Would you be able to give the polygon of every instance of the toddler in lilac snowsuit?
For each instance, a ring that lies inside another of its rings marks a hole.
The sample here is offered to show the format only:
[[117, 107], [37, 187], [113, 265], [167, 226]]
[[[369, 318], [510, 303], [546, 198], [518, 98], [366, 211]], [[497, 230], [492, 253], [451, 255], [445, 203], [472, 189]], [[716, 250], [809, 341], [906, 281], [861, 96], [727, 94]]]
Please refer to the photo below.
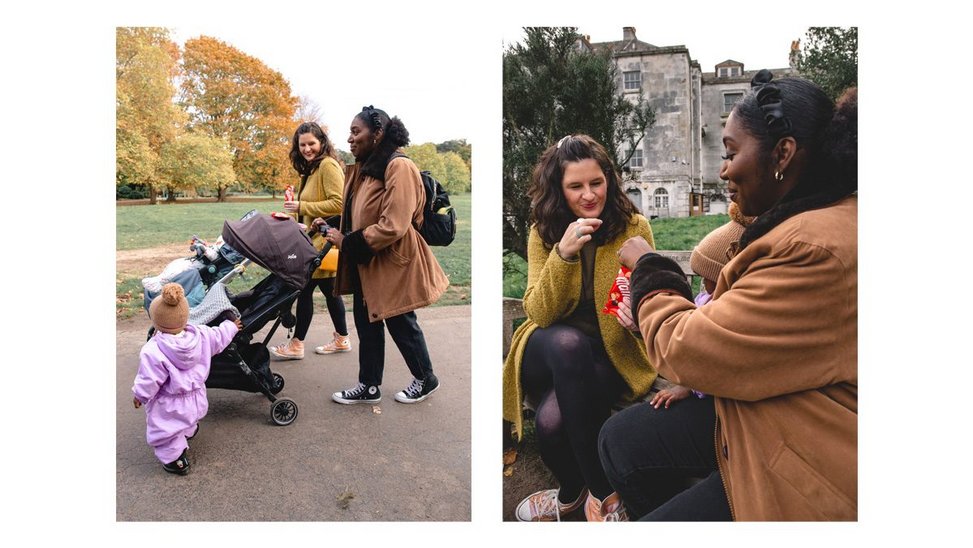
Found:
[[208, 406], [205, 382], [209, 374], [211, 358], [226, 347], [241, 327], [240, 320], [226, 320], [216, 328], [203, 325], [187, 325], [189, 311], [183, 288], [179, 284], [171, 283], [163, 287], [163, 292], [150, 303], [149, 314], [156, 331], [141, 349], [139, 369], [133, 385], [134, 403], [135, 409], [145, 405], [146, 421], [146, 439], [167, 472], [186, 475], [189, 469], [187, 438], [193, 437], [198, 429], [198, 422], [207, 412]]

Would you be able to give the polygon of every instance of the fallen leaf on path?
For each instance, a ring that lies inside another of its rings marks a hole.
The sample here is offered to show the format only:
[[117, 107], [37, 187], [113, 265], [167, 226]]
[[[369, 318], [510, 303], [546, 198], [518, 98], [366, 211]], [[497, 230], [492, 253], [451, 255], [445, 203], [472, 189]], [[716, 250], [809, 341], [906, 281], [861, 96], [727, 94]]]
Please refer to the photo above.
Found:
[[372, 408], [372, 412], [375, 414], [382, 414], [382, 411], [380, 407], [378, 406], [373, 406]]
[[517, 458], [517, 450], [513, 448], [504, 451], [503, 456], [503, 463], [505, 466], [513, 464]]
[[337, 506], [342, 509], [347, 509], [349, 506], [351, 501], [355, 496], [351, 491], [346, 491], [337, 496]]
[[507, 477], [511, 477], [513, 474], [513, 466], [506, 466], [503, 471], [503, 476]]

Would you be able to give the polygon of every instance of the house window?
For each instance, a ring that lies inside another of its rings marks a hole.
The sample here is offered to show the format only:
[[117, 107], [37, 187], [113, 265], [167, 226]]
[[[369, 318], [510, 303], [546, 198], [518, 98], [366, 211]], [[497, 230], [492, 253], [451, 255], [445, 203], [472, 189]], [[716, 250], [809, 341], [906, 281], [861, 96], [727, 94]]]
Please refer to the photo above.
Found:
[[718, 77], [735, 77], [741, 75], [741, 68], [738, 66], [732, 66], [728, 67], [722, 67], [718, 69]]
[[733, 107], [743, 96], [743, 92], [730, 92], [723, 94], [723, 113], [727, 114], [731, 112]]
[[638, 91], [641, 87], [641, 71], [629, 71], [623, 73], [624, 89], [626, 91]]
[[654, 193], [655, 201], [655, 209], [668, 209], [669, 205], [669, 199], [668, 192], [663, 188], [657, 188]]
[[643, 168], [643, 149], [636, 149], [631, 157], [628, 162], [628, 167], [634, 169], [639, 169]]

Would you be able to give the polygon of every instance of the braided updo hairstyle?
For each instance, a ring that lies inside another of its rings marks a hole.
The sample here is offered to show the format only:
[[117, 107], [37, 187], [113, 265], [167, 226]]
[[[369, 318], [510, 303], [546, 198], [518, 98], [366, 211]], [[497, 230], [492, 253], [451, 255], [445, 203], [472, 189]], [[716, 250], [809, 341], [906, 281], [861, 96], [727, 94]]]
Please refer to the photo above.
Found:
[[804, 149], [807, 156], [806, 166], [795, 187], [768, 211], [761, 214], [746, 230], [740, 240], [741, 249], [793, 215], [831, 204], [857, 191], [857, 88], [848, 89], [835, 105], [820, 87], [807, 80], [796, 78], [772, 79], [774, 75], [765, 69], [758, 72], [751, 82], [751, 90], [735, 105], [733, 112], [743, 129], [757, 140], [768, 165], [772, 163], [772, 152], [781, 138], [794, 137], [798, 150]]
[[384, 130], [383, 144], [386, 143], [394, 148], [407, 146], [410, 142], [409, 133], [401, 120], [397, 117], [391, 117], [384, 111], [370, 105], [363, 108], [355, 117], [364, 123], [373, 134], [379, 130]]

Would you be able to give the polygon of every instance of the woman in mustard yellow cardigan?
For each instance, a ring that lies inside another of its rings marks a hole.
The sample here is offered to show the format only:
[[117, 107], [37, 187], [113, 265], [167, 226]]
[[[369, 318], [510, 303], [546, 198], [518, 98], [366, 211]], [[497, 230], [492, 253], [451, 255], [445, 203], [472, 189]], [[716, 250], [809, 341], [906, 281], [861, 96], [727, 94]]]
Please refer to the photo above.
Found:
[[[313, 231], [312, 241], [317, 249], [322, 249], [326, 241], [312, 226], [313, 219], [337, 216], [342, 213], [344, 175], [333, 143], [317, 123], [305, 122], [298, 127], [293, 137], [290, 158], [293, 167], [301, 176], [301, 182], [294, 200], [284, 202], [284, 209]], [[297, 299], [295, 333], [288, 343], [270, 348], [270, 352], [281, 359], [302, 359], [304, 355], [304, 343], [313, 315], [313, 292], [318, 288], [323, 294], [334, 326], [333, 341], [315, 348], [315, 353], [322, 354], [351, 351], [345, 316], [345, 308], [341, 297], [334, 295], [334, 272], [316, 270]]]
[[559, 488], [536, 492], [522, 501], [515, 512], [520, 521], [554, 521], [584, 505], [588, 521], [625, 519], [625, 512], [601, 468], [596, 443], [600, 427], [609, 416], [612, 403], [621, 398], [632, 399], [648, 392], [657, 374], [646, 358], [644, 343], [613, 316], [599, 313], [618, 272], [617, 252], [625, 240], [638, 234], [655, 247], [651, 229], [622, 191], [620, 179], [606, 148], [587, 135], [572, 135], [546, 149], [535, 168], [529, 195], [532, 201], [532, 226], [528, 241], [528, 282], [523, 301], [528, 320], [516, 331], [503, 369], [504, 419], [513, 423], [518, 437], [522, 432], [522, 405], [524, 400], [536, 410], [536, 430], [541, 456], [558, 481]]

